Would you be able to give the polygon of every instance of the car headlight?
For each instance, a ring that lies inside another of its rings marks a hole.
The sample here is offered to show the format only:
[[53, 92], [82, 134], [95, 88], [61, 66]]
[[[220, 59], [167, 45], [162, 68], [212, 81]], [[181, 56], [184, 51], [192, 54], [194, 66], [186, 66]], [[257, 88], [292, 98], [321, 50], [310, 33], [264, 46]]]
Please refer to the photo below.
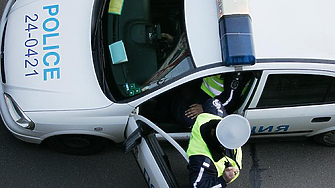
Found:
[[5, 93], [4, 95], [6, 104], [9, 112], [14, 121], [20, 126], [27, 129], [33, 130], [35, 127], [35, 126], [34, 122], [27, 117], [22, 110], [14, 100], [9, 94]]

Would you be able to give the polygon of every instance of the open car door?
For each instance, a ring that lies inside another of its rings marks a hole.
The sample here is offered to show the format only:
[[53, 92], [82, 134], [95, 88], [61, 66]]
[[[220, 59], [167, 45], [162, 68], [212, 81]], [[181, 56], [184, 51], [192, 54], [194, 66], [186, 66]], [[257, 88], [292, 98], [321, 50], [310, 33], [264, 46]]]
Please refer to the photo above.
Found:
[[127, 139], [124, 143], [124, 149], [125, 153], [132, 151], [133, 154], [142, 172], [147, 183], [149, 188], [177, 188], [179, 187], [176, 179], [170, 167], [170, 164], [167, 156], [162, 149], [159, 144], [155, 135], [156, 131], [169, 141], [183, 156], [188, 163], [188, 159], [185, 152], [182, 147], [163, 131], [154, 124], [147, 119], [142, 116], [138, 115], [130, 116], [125, 134]]

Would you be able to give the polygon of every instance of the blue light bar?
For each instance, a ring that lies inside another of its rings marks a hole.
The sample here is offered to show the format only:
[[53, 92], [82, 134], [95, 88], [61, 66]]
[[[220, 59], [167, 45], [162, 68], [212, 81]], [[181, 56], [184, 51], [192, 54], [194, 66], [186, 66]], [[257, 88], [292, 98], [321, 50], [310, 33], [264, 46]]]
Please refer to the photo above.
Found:
[[221, 47], [223, 63], [225, 66], [240, 65], [251, 65], [255, 64], [256, 60], [254, 51], [254, 47], [251, 26], [251, 19], [249, 15], [245, 14], [238, 14], [234, 15], [225, 15], [220, 18], [219, 23], [219, 27]]

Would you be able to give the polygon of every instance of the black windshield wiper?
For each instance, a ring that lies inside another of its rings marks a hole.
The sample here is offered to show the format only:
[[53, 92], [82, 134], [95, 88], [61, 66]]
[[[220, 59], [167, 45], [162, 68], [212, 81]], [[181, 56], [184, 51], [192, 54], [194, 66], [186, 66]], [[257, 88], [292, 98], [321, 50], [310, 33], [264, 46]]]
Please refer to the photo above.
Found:
[[105, 63], [103, 35], [103, 19], [104, 13], [106, 10], [106, 6], [107, 0], [96, 0], [94, 4], [92, 15], [92, 28], [91, 33], [92, 31], [91, 38], [92, 36], [91, 42], [93, 61], [94, 66], [97, 78], [100, 86], [104, 93], [107, 89], [106, 90], [105, 73]]
[[100, 37], [96, 35], [98, 35], [98, 31], [101, 30], [102, 19], [104, 15], [104, 13], [106, 6], [107, 0], [98, 0], [94, 3], [92, 17], [92, 22], [91, 26], [92, 30], [91, 29], [92, 36], [91, 34], [92, 40], [92, 50], [94, 51], [97, 46], [96, 45], [97, 39], [101, 40], [100, 39]]

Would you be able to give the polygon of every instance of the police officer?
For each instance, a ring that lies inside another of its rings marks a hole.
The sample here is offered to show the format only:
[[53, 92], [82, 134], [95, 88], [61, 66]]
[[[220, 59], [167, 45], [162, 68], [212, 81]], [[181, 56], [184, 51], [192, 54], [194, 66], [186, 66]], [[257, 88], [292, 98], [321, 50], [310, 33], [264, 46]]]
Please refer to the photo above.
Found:
[[[245, 93], [249, 85], [249, 81], [250, 81], [252, 76], [252, 72], [239, 72], [237, 73], [229, 73], [222, 75], [216, 75], [204, 78], [201, 85], [201, 90], [209, 96], [209, 97], [219, 99], [225, 108], [228, 114], [230, 114], [234, 112], [236, 105], [239, 101], [241, 96]], [[199, 114], [203, 112], [202, 104], [198, 104], [194, 103], [185, 112], [185, 114], [188, 118], [195, 119]]]
[[210, 99], [205, 102], [204, 109], [205, 113], [200, 114], [197, 118], [192, 130], [192, 132], [187, 152], [189, 159], [189, 177], [190, 187], [201, 187], [205, 188], [214, 187], [225, 187], [239, 176], [240, 171], [242, 168], [242, 153], [241, 146], [246, 143], [250, 136], [250, 126], [247, 120], [241, 116], [237, 115], [230, 115], [228, 116], [219, 100], [215, 99]]
[[[188, 87], [186, 85], [184, 90], [180, 90], [183, 92], [177, 92], [174, 96], [171, 101], [171, 111], [173, 115], [177, 122], [187, 127], [192, 127], [198, 115], [204, 112], [203, 107], [206, 100], [211, 99], [218, 99], [224, 106], [228, 114], [230, 114], [234, 112], [241, 97], [246, 91], [248, 84], [252, 77], [253, 73], [251, 72], [244, 72], [242, 73], [229, 73], [222, 75], [216, 75], [208, 77], [202, 79], [199, 85], [195, 84]], [[198, 88], [193, 90], [192, 88]]]

